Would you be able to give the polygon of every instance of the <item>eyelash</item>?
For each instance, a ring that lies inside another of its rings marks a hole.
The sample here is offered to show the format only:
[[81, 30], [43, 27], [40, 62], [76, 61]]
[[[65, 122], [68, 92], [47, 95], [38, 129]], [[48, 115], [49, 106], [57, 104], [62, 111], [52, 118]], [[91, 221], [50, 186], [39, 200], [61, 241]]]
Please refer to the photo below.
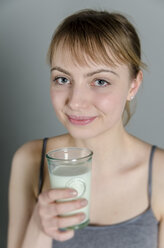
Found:
[[[91, 84], [92, 87], [102, 87], [100, 88], [106, 87], [112, 84], [106, 80], [102, 79], [94, 79], [92, 83]], [[53, 83], [54, 81], [56, 85], [67, 85], [70, 80], [65, 77], [58, 77], [60, 76], [56, 77], [53, 79]], [[105, 83], [105, 85], [95, 85], [96, 80], [97, 81]], [[64, 78], [64, 82], [66, 79], [67, 82], [62, 83], [58, 81], [61, 79], [63, 80]]]
[[53, 79], [53, 83], [54, 82], [56, 83], [54, 84], [63, 85], [67, 83], [63, 83], [59, 82], [60, 79], [64, 80], [62, 79], [66, 80], [65, 79], [69, 81], [66, 77], [56, 77]]
[[96, 87], [106, 87], [112, 84], [109, 83], [111, 82], [106, 81], [108, 80], [100, 79], [96, 79], [95, 81], [94, 79], [94, 83], [97, 81], [101, 82], [100, 81], [106, 84], [104, 85], [98, 85], [100, 86], [93, 85]]

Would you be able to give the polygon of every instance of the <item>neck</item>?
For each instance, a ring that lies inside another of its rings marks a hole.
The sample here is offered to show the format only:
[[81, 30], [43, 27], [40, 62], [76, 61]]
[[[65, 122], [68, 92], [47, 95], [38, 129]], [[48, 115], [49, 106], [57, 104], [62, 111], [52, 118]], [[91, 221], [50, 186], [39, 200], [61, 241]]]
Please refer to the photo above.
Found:
[[110, 167], [111, 169], [112, 165], [115, 169], [115, 165], [121, 164], [120, 163], [125, 156], [126, 152], [130, 145], [130, 135], [127, 133], [122, 125], [119, 125], [111, 130], [95, 137], [94, 138], [82, 140], [83, 139], [74, 139], [73, 137], [73, 144], [76, 146], [82, 147], [86, 147], [92, 150], [94, 155], [93, 156], [93, 162], [96, 166], [101, 163], [101, 168]]

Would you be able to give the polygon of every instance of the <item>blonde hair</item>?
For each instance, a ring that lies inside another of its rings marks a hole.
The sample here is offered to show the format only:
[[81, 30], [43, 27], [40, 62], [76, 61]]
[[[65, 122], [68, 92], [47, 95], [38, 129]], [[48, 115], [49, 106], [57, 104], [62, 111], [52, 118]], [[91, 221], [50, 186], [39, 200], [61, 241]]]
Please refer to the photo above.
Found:
[[[140, 69], [141, 68], [145, 68], [146, 65], [141, 61], [141, 50], [140, 41], [137, 33], [133, 25], [129, 22], [127, 18], [121, 14], [117, 13], [110, 13], [106, 11], [99, 11], [87, 9], [78, 12], [64, 19], [62, 23], [59, 25], [54, 34], [51, 41], [48, 52], [48, 61], [51, 66], [53, 56], [55, 56], [55, 51], [59, 45], [63, 48], [69, 49], [69, 51], [76, 62], [82, 64], [86, 63], [86, 56], [92, 61], [113, 65], [118, 62], [124, 63], [129, 66], [130, 76], [135, 79]], [[127, 102], [125, 108], [124, 112], [126, 112], [126, 119], [124, 122], [125, 125], [130, 120], [131, 114], [129, 102]]]

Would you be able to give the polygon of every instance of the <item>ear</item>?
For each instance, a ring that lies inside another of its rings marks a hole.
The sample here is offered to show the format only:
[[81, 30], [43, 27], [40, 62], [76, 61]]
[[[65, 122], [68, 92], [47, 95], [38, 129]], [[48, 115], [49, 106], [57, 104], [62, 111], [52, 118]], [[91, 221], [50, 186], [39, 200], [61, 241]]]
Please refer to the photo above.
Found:
[[134, 98], [138, 91], [143, 79], [143, 72], [140, 70], [138, 73], [136, 78], [132, 80], [129, 91], [128, 92], [127, 100], [130, 101]]

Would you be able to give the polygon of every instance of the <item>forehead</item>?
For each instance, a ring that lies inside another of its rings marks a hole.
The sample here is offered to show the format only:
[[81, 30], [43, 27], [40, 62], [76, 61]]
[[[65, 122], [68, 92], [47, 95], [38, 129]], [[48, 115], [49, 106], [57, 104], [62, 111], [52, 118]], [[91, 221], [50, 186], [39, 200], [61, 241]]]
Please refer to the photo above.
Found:
[[107, 51], [105, 55], [100, 52], [102, 51], [90, 51], [80, 46], [73, 47], [68, 44], [64, 44], [64, 42], [61, 42], [58, 46], [54, 46], [51, 64], [53, 65], [53, 64], [57, 62], [63, 64], [67, 63], [71, 63], [75, 65], [76, 66], [87, 66], [91, 65], [94, 66], [103, 64], [103, 65], [115, 67], [122, 63], [121, 62], [116, 60], [110, 51]]

